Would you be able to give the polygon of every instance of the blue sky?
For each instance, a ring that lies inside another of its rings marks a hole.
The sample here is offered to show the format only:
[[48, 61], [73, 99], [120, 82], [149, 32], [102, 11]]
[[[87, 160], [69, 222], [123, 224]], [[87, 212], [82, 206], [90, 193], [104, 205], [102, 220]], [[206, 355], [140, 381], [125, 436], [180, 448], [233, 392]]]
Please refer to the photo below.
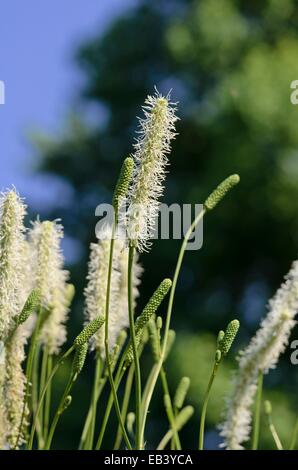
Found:
[[32, 152], [27, 137], [28, 133], [35, 129], [52, 132], [59, 130], [63, 124], [69, 105], [73, 102], [81, 87], [83, 78], [73, 61], [74, 52], [83, 41], [106, 28], [113, 18], [131, 5], [136, 4], [138, 0], [49, 0], [45, 1], [35, 0], [2, 0], [0, 8], [1, 21], [0, 36], [0, 80], [5, 83], [5, 104], [0, 106], [0, 189], [7, 188], [14, 184], [19, 190], [37, 210], [51, 202], [49, 191], [44, 191], [47, 181], [29, 172], [32, 165]]

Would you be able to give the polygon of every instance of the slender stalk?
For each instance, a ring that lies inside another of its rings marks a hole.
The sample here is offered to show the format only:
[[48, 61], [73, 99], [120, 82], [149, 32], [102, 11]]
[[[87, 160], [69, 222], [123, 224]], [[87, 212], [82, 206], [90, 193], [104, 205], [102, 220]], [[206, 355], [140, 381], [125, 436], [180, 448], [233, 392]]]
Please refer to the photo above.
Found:
[[255, 408], [253, 422], [252, 448], [252, 450], [257, 450], [259, 441], [260, 425], [261, 404], [262, 400], [263, 377], [263, 373], [260, 369], [258, 376], [257, 392]]
[[[48, 357], [47, 350], [44, 349], [42, 354], [41, 371], [40, 376], [39, 391], [38, 398], [35, 400], [36, 404], [34, 408], [34, 414], [36, 414], [37, 405], [40, 394], [45, 384], [47, 375], [47, 359]], [[38, 449], [42, 449], [44, 444], [44, 429], [43, 422], [44, 414], [42, 409], [37, 423]], [[37, 374], [36, 376], [36, 386], [37, 384]]]
[[167, 432], [163, 437], [157, 447], [157, 450], [164, 450], [169, 441], [173, 438], [173, 430], [171, 429], [167, 431]]
[[[122, 419], [125, 423], [129, 403], [134, 376], [135, 373], [134, 368], [134, 364], [132, 364], [129, 370], [126, 381], [125, 386], [124, 394], [121, 411]], [[118, 428], [114, 445], [114, 450], [119, 450], [122, 440], [123, 435], [122, 432], [120, 425], [119, 424]]]
[[[88, 443], [87, 441], [89, 436], [90, 428], [90, 427], [92, 423], [92, 403], [91, 401], [89, 408], [85, 421], [80, 441], [79, 448], [80, 449], [85, 449], [86, 451], [86, 446]], [[98, 386], [95, 391], [96, 393], [96, 405], [103, 390], [107, 380], [107, 377], [104, 376], [100, 378]], [[93, 387], [97, 387], [96, 386], [95, 382], [96, 378], [95, 376], [94, 379]]]
[[57, 362], [56, 364], [53, 368], [48, 378], [40, 396], [36, 412], [31, 429], [30, 438], [27, 447], [28, 450], [32, 450], [34, 437], [38, 418], [40, 412], [42, 407], [45, 394], [53, 378], [58, 370], [60, 366], [68, 356], [72, 353], [74, 349], [74, 345], [72, 345]]
[[[121, 411], [122, 417], [124, 423], [126, 422], [126, 418], [131, 392], [132, 385], [135, 372], [134, 369], [134, 364], [132, 363], [129, 370], [126, 381], [124, 394]], [[118, 428], [115, 442], [114, 447], [115, 450], [118, 450], [121, 444], [122, 440], [122, 433], [119, 425]], [[141, 358], [145, 345], [148, 339], [148, 337], [143, 336], [140, 344], [138, 350], [139, 359]], [[126, 353], [128, 349], [129, 345], [128, 345], [124, 352], [123, 357], [124, 358], [126, 357]]]
[[295, 424], [293, 433], [290, 445], [289, 450], [294, 450], [296, 445], [298, 433], [298, 416]]
[[[49, 425], [50, 415], [51, 405], [52, 385], [52, 381], [51, 381], [46, 391], [45, 397], [44, 414], [44, 439], [46, 440], [48, 435]], [[47, 360], [47, 374], [46, 378], [48, 379], [52, 371], [53, 365], [53, 357], [52, 355], [48, 355]]]
[[71, 375], [66, 386], [58, 407], [54, 416], [49, 432], [44, 448], [44, 450], [50, 450], [51, 445], [54, 434], [58, 423], [61, 416], [62, 415], [65, 408], [65, 402], [66, 398], [69, 394], [74, 383], [76, 379], [76, 374], [71, 374]]
[[278, 450], [283, 450], [283, 447], [281, 442], [274, 425], [272, 421], [271, 416], [268, 416], [268, 423], [269, 429], [270, 431], [276, 446]]
[[97, 409], [97, 390], [98, 388], [102, 370], [102, 365], [100, 356], [98, 355], [96, 358], [95, 374], [91, 400], [91, 420], [90, 428], [88, 434], [87, 443], [85, 449], [88, 450], [92, 450], [93, 446], [95, 428]]
[[131, 341], [132, 345], [134, 362], [135, 370], [135, 381], [136, 403], [136, 449], [143, 449], [143, 440], [141, 437], [141, 395], [141, 377], [139, 360], [136, 340], [134, 320], [133, 293], [133, 269], [134, 249], [133, 245], [129, 247], [128, 266], [128, 300], [129, 318]]
[[203, 450], [204, 444], [204, 433], [206, 416], [207, 408], [210, 396], [212, 386], [218, 369], [219, 364], [215, 363], [210, 377], [206, 392], [204, 399], [202, 410], [200, 423], [199, 438], [199, 450]]
[[172, 402], [170, 396], [166, 375], [164, 368], [162, 366], [160, 377], [161, 375], [161, 379], [164, 392], [165, 395], [168, 395], [169, 399], [169, 406], [166, 410], [170, 426], [173, 432], [173, 437], [176, 449], [181, 451], [181, 445], [178, 432], [176, 427], [175, 418]]
[[[109, 396], [108, 402], [106, 406], [106, 410], [103, 419], [100, 432], [95, 448], [95, 450], [99, 450], [101, 447], [106, 428], [110, 413], [112, 408], [113, 402], [113, 397], [112, 390]], [[123, 377], [125, 371], [124, 369], [119, 367], [115, 379], [115, 387], [117, 391]]]
[[110, 384], [113, 396], [114, 404], [118, 420], [122, 430], [124, 439], [128, 448], [131, 449], [131, 445], [125, 429], [124, 423], [123, 423], [116, 389], [113, 377], [111, 366], [110, 356], [109, 349], [109, 310], [110, 294], [110, 290], [112, 271], [113, 258], [114, 244], [115, 231], [116, 219], [115, 219], [112, 230], [112, 235], [110, 247], [109, 263], [107, 285], [106, 297], [105, 316], [105, 338], [104, 342], [105, 346], [106, 362]]
[[196, 217], [186, 233], [180, 249], [174, 274], [172, 286], [170, 293], [167, 312], [166, 317], [165, 329], [161, 353], [161, 356], [158, 362], [154, 367], [150, 382], [148, 385], [148, 389], [147, 393], [146, 398], [143, 402], [142, 410], [141, 433], [140, 441], [143, 442], [146, 422], [148, 411], [152, 397], [165, 356], [168, 338], [168, 332], [169, 332], [174, 299], [177, 283], [185, 253], [188, 241], [192, 233], [198, 224], [202, 219], [205, 213], [205, 209], [203, 209]]

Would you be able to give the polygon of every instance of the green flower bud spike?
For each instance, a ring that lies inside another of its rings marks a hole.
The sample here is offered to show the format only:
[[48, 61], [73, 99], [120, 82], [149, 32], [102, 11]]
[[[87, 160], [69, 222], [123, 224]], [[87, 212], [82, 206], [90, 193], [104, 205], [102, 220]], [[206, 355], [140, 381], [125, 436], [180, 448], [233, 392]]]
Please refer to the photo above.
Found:
[[189, 377], [183, 377], [178, 385], [174, 398], [174, 405], [176, 409], [181, 409], [183, 405], [190, 385], [190, 381]]
[[162, 317], [158, 316], [156, 320], [156, 326], [158, 330], [161, 330], [162, 328], [163, 320], [162, 322]]
[[117, 212], [121, 203], [121, 200], [127, 196], [128, 189], [132, 176], [134, 164], [133, 158], [127, 157], [124, 161], [121, 170], [116, 186], [113, 197], [113, 207]]
[[73, 362], [72, 371], [73, 376], [80, 374], [84, 365], [86, 359], [88, 348], [88, 342], [84, 342], [83, 344], [76, 348], [75, 354]]
[[204, 446], [204, 436], [205, 422], [208, 403], [212, 386], [222, 359], [229, 351], [238, 331], [240, 325], [238, 320], [232, 320], [228, 325], [225, 332], [221, 330], [218, 335], [217, 342], [217, 349], [215, 353], [213, 368], [206, 391], [202, 409], [200, 424], [199, 435], [199, 450], [202, 450]]
[[135, 324], [136, 334], [138, 334], [140, 330], [142, 330], [147, 323], [154, 314], [169, 291], [172, 285], [172, 281], [169, 279], [164, 279], [154, 293], [143, 310], [141, 314], [137, 319]]
[[219, 349], [224, 356], [228, 353], [237, 334], [240, 324], [238, 320], [232, 320], [228, 325], [226, 329], [225, 334], [219, 345]]
[[225, 179], [209, 196], [206, 200], [204, 204], [205, 210], [209, 211], [215, 208], [217, 205], [231, 189], [239, 183], [240, 179], [239, 175], [238, 174], [234, 174]]
[[68, 395], [65, 399], [61, 409], [59, 413], [60, 414], [62, 414], [70, 405], [72, 401], [72, 396], [70, 395]]
[[220, 363], [221, 359], [221, 357], [222, 355], [220, 350], [217, 350], [215, 354], [215, 363], [218, 364]]
[[37, 290], [33, 290], [29, 295], [29, 296], [26, 301], [21, 313], [19, 315], [16, 320], [16, 323], [18, 326], [25, 322], [33, 312], [37, 310], [40, 300], [40, 296], [38, 291]]
[[223, 330], [220, 330], [218, 334], [217, 341], [217, 348], [218, 350], [223, 339], [225, 334]]
[[[152, 317], [169, 291], [172, 285], [172, 281], [169, 279], [164, 279], [161, 283], [152, 296], [143, 310], [141, 314], [137, 319], [135, 323], [136, 342], [138, 346], [142, 338], [144, 328]], [[133, 351], [132, 345], [128, 348], [127, 355], [126, 363], [131, 363], [133, 359]]]
[[95, 334], [104, 323], [104, 321], [105, 321], [103, 317], [98, 317], [92, 321], [88, 324], [85, 327], [81, 332], [75, 339], [74, 341], [74, 345], [75, 347], [79, 347], [88, 342], [91, 337]]

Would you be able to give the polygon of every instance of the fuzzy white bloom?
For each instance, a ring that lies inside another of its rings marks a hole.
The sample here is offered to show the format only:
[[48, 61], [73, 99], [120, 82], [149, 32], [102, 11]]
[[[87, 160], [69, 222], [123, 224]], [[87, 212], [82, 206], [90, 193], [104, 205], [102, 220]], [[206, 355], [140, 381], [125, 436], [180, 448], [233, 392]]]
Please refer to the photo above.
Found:
[[[91, 243], [90, 248], [90, 257], [88, 266], [87, 285], [84, 292], [85, 296], [85, 313], [86, 321], [89, 322], [100, 316], [105, 317], [106, 296], [110, 249], [111, 231], [111, 226], [104, 226], [98, 236], [99, 239], [97, 243]], [[114, 245], [113, 259], [110, 290], [109, 317], [109, 348], [111, 351], [114, 347], [120, 332], [129, 325], [127, 293], [128, 295], [128, 290], [127, 275], [128, 251], [122, 238], [116, 237]], [[104, 357], [105, 352], [104, 343], [104, 328], [102, 328], [91, 338], [91, 349], [96, 349]], [[139, 280], [141, 269], [135, 260], [134, 271], [134, 299], [137, 297]]]
[[259, 329], [246, 349], [240, 353], [238, 360], [239, 364], [239, 368], [234, 378], [234, 386], [233, 393], [227, 404], [224, 423], [220, 426], [221, 434], [224, 438], [224, 446], [233, 450], [243, 449], [242, 443], [246, 442], [249, 438], [251, 427], [251, 410], [257, 387], [257, 382], [259, 370], [266, 374], [271, 369], [276, 367], [279, 357], [284, 351], [288, 343], [290, 334], [295, 324], [295, 317], [298, 311], [298, 261], [295, 261], [292, 266], [282, 285], [269, 303], [269, 312], [263, 320]]
[[63, 227], [55, 221], [46, 221], [44, 222], [36, 221], [33, 226], [29, 234], [31, 244], [33, 251], [33, 271], [35, 278], [34, 286], [39, 292], [44, 313], [48, 312], [48, 315], [42, 326], [40, 334], [40, 340], [44, 347], [48, 349], [49, 354], [58, 354], [62, 345], [66, 340], [66, 328], [65, 324], [68, 316], [67, 287], [67, 282], [69, 273], [63, 269], [64, 259], [61, 250], [61, 240], [63, 236]]
[[5, 402], [7, 415], [7, 419], [9, 424], [8, 428], [7, 439], [10, 448], [14, 448], [18, 440], [18, 446], [25, 442], [25, 435], [28, 422], [26, 418], [28, 414], [28, 408], [25, 409], [25, 414], [21, 430], [20, 428], [23, 412], [23, 406], [25, 397], [26, 383], [26, 378], [23, 369], [22, 364], [25, 358], [25, 353], [24, 349], [28, 339], [32, 332], [34, 321], [32, 317], [29, 317], [27, 321], [18, 327], [6, 347], [6, 362], [5, 367], [6, 371], [5, 396]]
[[21, 199], [15, 190], [11, 190], [1, 195], [0, 201], [0, 340], [4, 341], [13, 327], [15, 317], [20, 313], [24, 296], [24, 291], [23, 287], [25, 262], [23, 257], [25, 240], [24, 235], [25, 230], [23, 222], [26, 211], [26, 207]]
[[164, 97], [157, 92], [154, 96], [148, 96], [145, 102], [143, 109], [145, 117], [139, 120], [139, 136], [134, 146], [135, 151], [133, 156], [134, 160], [134, 167], [132, 179], [128, 193], [127, 230], [130, 243], [137, 248], [139, 252], [148, 250], [151, 244], [149, 240], [153, 233], [158, 212], [159, 204], [158, 199], [163, 193], [163, 184], [166, 174], [166, 167], [168, 163], [167, 155], [169, 154], [171, 149], [170, 145], [171, 141], [175, 136], [175, 123], [178, 119], [175, 114], [176, 108], [174, 104], [169, 101], [169, 96]]
[[[25, 230], [23, 222], [26, 211], [26, 207], [17, 192], [13, 189], [3, 194], [0, 201], [0, 351], [0, 448], [5, 449], [14, 446], [20, 424], [23, 407], [25, 384], [25, 376], [22, 369], [22, 363], [24, 359], [24, 345], [33, 328], [28, 329], [28, 324], [32, 322], [32, 318], [19, 327], [9, 340], [16, 325], [15, 320], [20, 313], [32, 287], [30, 265], [30, 255], [27, 242], [25, 238]], [[22, 434], [19, 441], [22, 442]]]
[[7, 412], [5, 400], [5, 388], [4, 390], [6, 379], [6, 369], [5, 371], [6, 353], [4, 343], [0, 340], [0, 450], [8, 449], [8, 441], [9, 425], [7, 417]]

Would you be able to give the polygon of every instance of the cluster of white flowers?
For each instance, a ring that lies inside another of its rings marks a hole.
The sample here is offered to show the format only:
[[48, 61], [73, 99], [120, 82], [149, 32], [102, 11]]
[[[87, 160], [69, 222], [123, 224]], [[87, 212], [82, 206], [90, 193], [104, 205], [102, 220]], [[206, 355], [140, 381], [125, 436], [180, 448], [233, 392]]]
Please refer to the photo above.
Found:
[[158, 199], [163, 193], [163, 184], [166, 174], [166, 167], [168, 163], [167, 155], [169, 154], [171, 149], [170, 145], [171, 141], [175, 136], [175, 123], [178, 119], [175, 114], [176, 109], [174, 103], [169, 102], [169, 96], [164, 97], [157, 92], [154, 96], [148, 96], [143, 107], [145, 118], [139, 120], [140, 125], [139, 136], [134, 146], [135, 152], [133, 156], [134, 160], [134, 167], [133, 174], [128, 194], [127, 228], [130, 243], [140, 251], [147, 251], [151, 244], [149, 240], [152, 235], [155, 225], [159, 204]]
[[68, 286], [67, 281], [69, 277], [69, 272], [63, 269], [64, 259], [61, 250], [61, 240], [63, 236], [63, 227], [55, 221], [46, 221], [44, 222], [36, 221], [33, 226], [29, 234], [29, 238], [32, 250], [32, 268], [34, 279], [34, 286], [38, 291], [40, 296], [43, 313], [46, 317], [40, 332], [40, 341], [50, 354], [58, 354], [62, 345], [66, 340], [66, 323], [69, 309], [68, 292]]
[[26, 207], [16, 191], [11, 190], [1, 195], [0, 201], [0, 294], [0, 340], [4, 341], [13, 327], [15, 318], [20, 312], [24, 295], [24, 268], [25, 262], [23, 254], [25, 250], [25, 234], [24, 219], [26, 212]]
[[269, 303], [269, 312], [263, 320], [259, 329], [246, 349], [240, 353], [238, 360], [239, 362], [239, 369], [235, 375], [233, 392], [231, 397], [227, 402], [225, 419], [221, 426], [221, 434], [224, 438], [224, 446], [231, 450], [243, 449], [243, 443], [249, 439], [251, 424], [251, 409], [254, 399], [257, 387], [257, 380], [259, 371], [266, 373], [271, 369], [275, 367], [280, 356], [284, 351], [288, 343], [290, 334], [295, 324], [295, 317], [298, 311], [298, 261], [295, 261], [286, 277], [284, 284], [279, 288], [276, 294]]
[[[99, 235], [99, 239], [97, 243], [92, 243], [90, 247], [90, 256], [88, 273], [87, 277], [88, 283], [85, 289], [85, 296], [86, 302], [85, 313], [86, 321], [89, 322], [100, 316], [105, 317], [105, 312], [107, 285], [110, 250], [112, 231], [110, 226], [103, 226]], [[114, 347], [120, 332], [129, 325], [127, 293], [128, 295], [128, 280], [127, 276], [128, 262], [128, 250], [122, 238], [115, 237], [114, 245], [110, 291], [109, 316], [109, 347], [111, 351]], [[104, 330], [102, 327], [93, 337], [91, 341], [91, 349], [95, 349], [101, 353], [104, 357]], [[133, 288], [134, 300], [138, 295], [138, 290], [139, 278], [142, 271], [136, 260], [134, 266], [134, 288]]]
[[[15, 190], [10, 190], [1, 195], [0, 204], [0, 448], [4, 449], [15, 445], [19, 430], [22, 415], [25, 389], [25, 376], [21, 366], [24, 359], [24, 346], [31, 333], [29, 325], [33, 322], [29, 319], [12, 334], [16, 325], [16, 320], [31, 289], [31, 279], [28, 275], [29, 257], [28, 247], [25, 237], [25, 228], [23, 223], [27, 208]], [[19, 443], [24, 439], [21, 431]]]

